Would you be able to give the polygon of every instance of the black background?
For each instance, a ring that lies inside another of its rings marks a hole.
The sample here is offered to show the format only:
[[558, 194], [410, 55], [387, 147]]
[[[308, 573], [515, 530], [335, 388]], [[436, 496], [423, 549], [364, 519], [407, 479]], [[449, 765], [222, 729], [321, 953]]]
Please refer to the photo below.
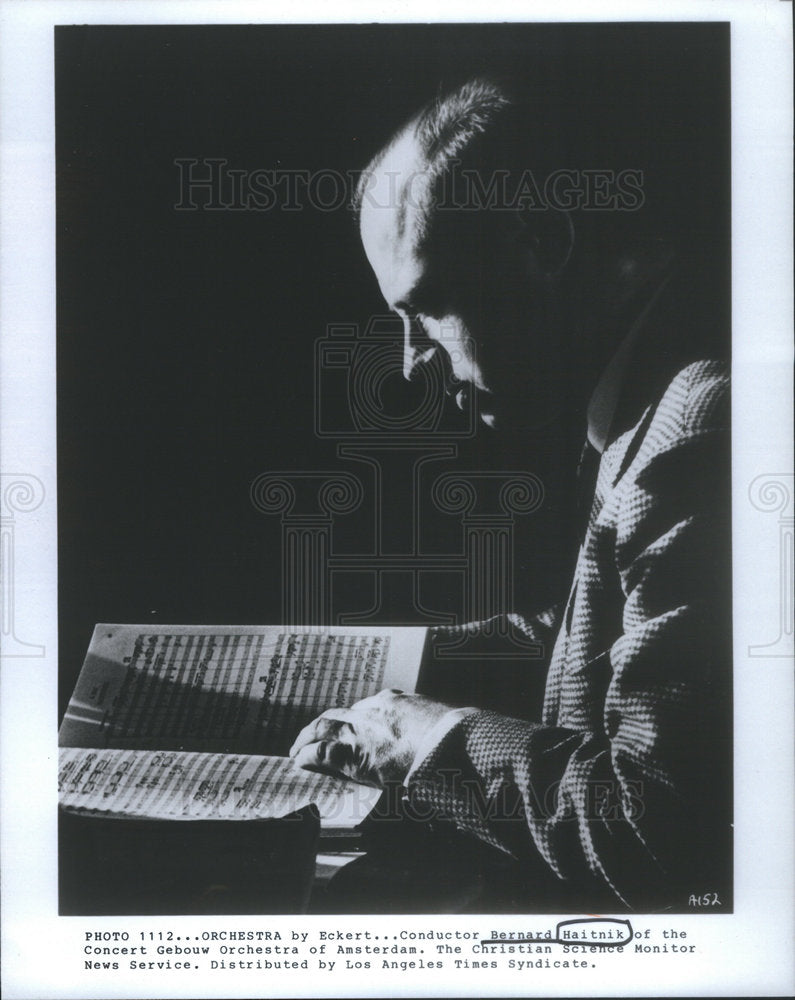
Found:
[[[384, 309], [348, 210], [180, 212], [177, 157], [223, 157], [233, 169], [360, 169], [400, 123], [432, 95], [476, 73], [505, 73], [522, 78], [551, 107], [575, 108], [598, 160], [581, 166], [644, 169], [644, 222], [698, 241], [704, 253], [728, 260], [728, 28], [724, 25], [513, 25], [419, 26], [66, 27], [56, 29], [59, 554], [61, 707], [69, 696], [95, 622], [277, 623], [282, 611], [279, 522], [254, 510], [248, 491], [256, 476], [269, 470], [350, 468], [313, 429], [313, 350], [329, 322], [363, 323]], [[495, 452], [484, 436], [460, 445], [458, 467], [525, 469], [538, 475], [546, 489], [543, 509], [517, 521], [517, 610], [533, 610], [558, 597], [571, 571], [570, 528], [572, 473], [583, 429], [575, 407], [561, 425], [516, 441], [510, 454]], [[428, 577], [425, 604], [460, 616], [462, 595], [447, 579]], [[461, 535], [455, 519], [439, 517], [424, 524], [432, 547], [454, 550]], [[356, 551], [359, 515], [341, 519], [341, 548]], [[411, 606], [395, 593], [389, 619], [411, 621]], [[406, 515], [399, 489], [387, 499], [386, 521]], [[368, 604], [353, 588], [346, 611]]]

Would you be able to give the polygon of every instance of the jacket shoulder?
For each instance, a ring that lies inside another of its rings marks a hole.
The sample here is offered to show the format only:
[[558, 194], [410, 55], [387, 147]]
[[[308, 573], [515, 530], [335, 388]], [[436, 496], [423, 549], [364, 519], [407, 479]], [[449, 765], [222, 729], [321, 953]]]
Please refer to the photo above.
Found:
[[605, 451], [599, 476], [614, 485], [628, 473], [635, 473], [660, 455], [707, 434], [728, 430], [730, 417], [730, 379], [728, 366], [725, 362], [713, 360], [698, 360], [679, 370], [671, 379], [656, 402], [650, 402], [638, 423], [619, 438]]
[[728, 366], [724, 361], [702, 360], [691, 363], [677, 373], [666, 388], [652, 417], [647, 436], [654, 441], [656, 449], [661, 449], [687, 438], [709, 432], [728, 428], [730, 416], [730, 379]]

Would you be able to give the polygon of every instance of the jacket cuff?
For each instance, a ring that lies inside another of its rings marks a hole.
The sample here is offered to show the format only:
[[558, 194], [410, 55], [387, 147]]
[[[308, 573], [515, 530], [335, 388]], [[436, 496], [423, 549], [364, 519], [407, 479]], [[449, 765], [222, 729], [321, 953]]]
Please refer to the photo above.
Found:
[[414, 774], [425, 761], [439, 745], [452, 728], [468, 716], [479, 711], [478, 709], [471, 707], [452, 709], [444, 714], [425, 734], [418, 747], [413, 761], [406, 776], [405, 783], [407, 786]]

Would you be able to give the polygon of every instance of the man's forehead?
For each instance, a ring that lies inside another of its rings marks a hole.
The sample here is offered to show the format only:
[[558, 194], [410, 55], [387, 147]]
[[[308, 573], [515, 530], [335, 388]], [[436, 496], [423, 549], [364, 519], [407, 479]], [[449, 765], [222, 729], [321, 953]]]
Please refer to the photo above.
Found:
[[396, 214], [396, 221], [402, 230], [412, 213], [423, 210], [428, 178], [428, 165], [412, 133], [408, 130], [390, 144], [369, 179], [364, 194], [362, 208], [373, 208], [385, 217], [392, 209]]
[[412, 135], [404, 134], [391, 145], [369, 179], [361, 201], [360, 230], [365, 251], [378, 278], [387, 301], [393, 302], [400, 298], [403, 287], [412, 285], [413, 271], [419, 271], [419, 263], [416, 258], [419, 243], [427, 217], [427, 166]]

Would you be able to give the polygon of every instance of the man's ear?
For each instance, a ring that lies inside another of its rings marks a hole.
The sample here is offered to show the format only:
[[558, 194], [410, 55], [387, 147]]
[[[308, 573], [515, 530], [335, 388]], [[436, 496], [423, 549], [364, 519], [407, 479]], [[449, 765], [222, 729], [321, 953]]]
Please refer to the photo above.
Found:
[[542, 210], [522, 210], [515, 212], [519, 225], [518, 239], [525, 251], [529, 274], [534, 277], [549, 281], [560, 275], [571, 257], [575, 240], [575, 232], [573, 223], [569, 213], [558, 209], [547, 208]]

